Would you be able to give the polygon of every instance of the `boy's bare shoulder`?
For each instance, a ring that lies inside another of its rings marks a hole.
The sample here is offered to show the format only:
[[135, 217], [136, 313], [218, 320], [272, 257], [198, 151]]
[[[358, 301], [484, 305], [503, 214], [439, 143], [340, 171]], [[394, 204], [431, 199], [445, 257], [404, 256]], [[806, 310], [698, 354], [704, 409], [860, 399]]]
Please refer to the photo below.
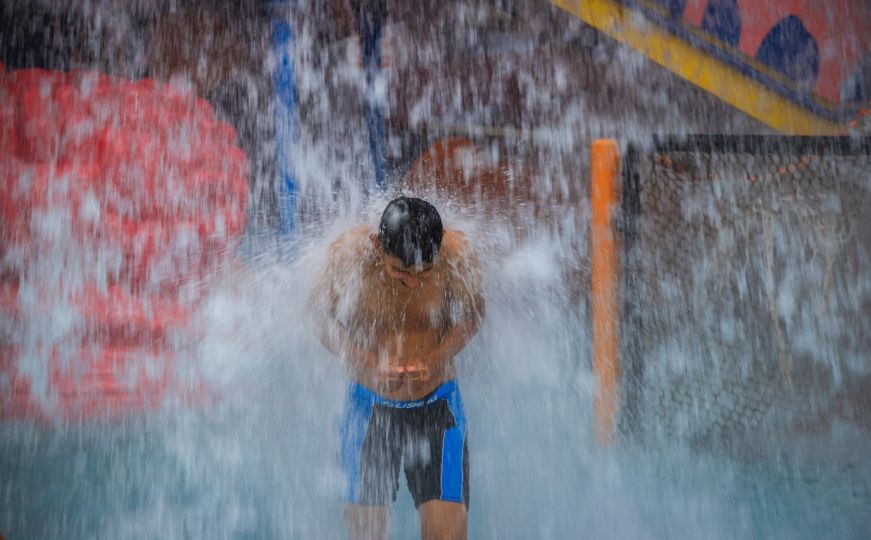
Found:
[[446, 230], [443, 237], [440, 253], [440, 257], [444, 259], [444, 267], [449, 274], [453, 279], [458, 278], [463, 281], [476, 277], [480, 270], [480, 264], [476, 253], [468, 237], [463, 232], [455, 230]]
[[452, 260], [461, 257], [472, 255], [472, 248], [468, 238], [462, 231], [454, 230], [445, 230], [442, 241], [441, 250], [441, 254]]
[[359, 225], [343, 232], [330, 244], [328, 251], [330, 258], [338, 258], [358, 256], [364, 254], [370, 243], [368, 238], [371, 231], [368, 225]]
[[447, 289], [447, 294], [450, 317], [454, 323], [471, 320], [480, 320], [484, 312], [484, 300], [482, 292], [482, 268], [477, 255], [468, 237], [460, 231], [446, 231], [441, 244], [445, 263], [443, 267], [448, 274]]
[[354, 246], [360, 244], [363, 240], [367, 238], [371, 231], [369, 225], [363, 224], [354, 227], [343, 232], [332, 242], [331, 247], [341, 248], [347, 246]]

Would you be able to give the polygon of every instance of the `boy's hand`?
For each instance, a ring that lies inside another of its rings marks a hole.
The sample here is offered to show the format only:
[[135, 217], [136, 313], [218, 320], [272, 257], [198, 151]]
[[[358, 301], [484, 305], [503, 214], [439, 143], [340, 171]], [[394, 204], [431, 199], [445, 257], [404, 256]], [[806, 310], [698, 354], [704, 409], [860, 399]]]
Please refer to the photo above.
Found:
[[396, 371], [401, 378], [407, 381], [424, 382], [429, 381], [432, 375], [430, 368], [424, 363], [418, 360], [413, 360], [411, 363], [407, 362], [403, 365], [397, 367]]
[[417, 360], [399, 362], [395, 358], [388, 362], [387, 366], [379, 371], [379, 379], [391, 390], [396, 388], [403, 383], [412, 382], [427, 382], [432, 376], [431, 371], [427, 365]]

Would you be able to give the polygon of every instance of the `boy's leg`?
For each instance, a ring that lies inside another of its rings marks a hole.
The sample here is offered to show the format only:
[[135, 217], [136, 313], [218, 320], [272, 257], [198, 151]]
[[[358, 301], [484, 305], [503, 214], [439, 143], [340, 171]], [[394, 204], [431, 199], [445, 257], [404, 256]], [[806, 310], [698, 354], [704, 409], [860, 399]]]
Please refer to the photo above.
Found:
[[465, 540], [467, 536], [467, 510], [465, 504], [436, 500], [432, 500], [420, 505], [418, 510], [421, 524], [421, 534], [422, 540]]
[[465, 539], [467, 532], [467, 512], [469, 497], [469, 460], [465, 417], [458, 389], [445, 394], [443, 398], [421, 409], [415, 420], [414, 435], [406, 446], [406, 476], [411, 493], [419, 512], [421, 523], [421, 534], [423, 539]]
[[345, 516], [350, 540], [380, 540], [388, 538], [388, 507], [384, 506], [367, 506], [354, 504], [350, 504], [346, 506]]
[[386, 538], [388, 521], [388, 505], [394, 500], [398, 485], [398, 476], [401, 457], [397, 433], [397, 420], [393, 410], [375, 404], [371, 392], [355, 383], [350, 392], [341, 433], [342, 444], [341, 457], [342, 467], [347, 483], [347, 503], [345, 515], [350, 539], [377, 539]]

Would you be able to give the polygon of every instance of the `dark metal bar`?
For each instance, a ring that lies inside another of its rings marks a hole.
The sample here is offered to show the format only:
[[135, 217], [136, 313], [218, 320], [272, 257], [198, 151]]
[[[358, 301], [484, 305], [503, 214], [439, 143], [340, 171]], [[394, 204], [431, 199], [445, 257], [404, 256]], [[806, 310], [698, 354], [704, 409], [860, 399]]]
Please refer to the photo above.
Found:
[[376, 95], [375, 88], [376, 79], [382, 76], [382, 32], [387, 10], [386, 0], [363, 0], [358, 3], [356, 12], [362, 59], [366, 80], [366, 86], [363, 102], [364, 114], [368, 132], [369, 144], [373, 166], [375, 189], [381, 193], [386, 189], [386, 133], [384, 105]]
[[623, 312], [620, 342], [622, 373], [620, 390], [622, 403], [619, 424], [620, 431], [625, 435], [633, 436], [640, 435], [641, 423], [639, 418], [644, 367], [641, 355], [641, 344], [642, 322], [640, 307], [639, 280], [639, 271], [638, 221], [640, 214], [640, 168], [639, 149], [631, 142], [626, 149], [622, 163], [622, 185], [620, 223], [623, 239], [623, 285], [622, 306]]
[[850, 154], [871, 154], [871, 136], [798, 136], [776, 135], [717, 135], [661, 136], [653, 135], [653, 152], [676, 152], [757, 153], [768, 152], [786, 154], [814, 154], [818, 153], [839, 155]]

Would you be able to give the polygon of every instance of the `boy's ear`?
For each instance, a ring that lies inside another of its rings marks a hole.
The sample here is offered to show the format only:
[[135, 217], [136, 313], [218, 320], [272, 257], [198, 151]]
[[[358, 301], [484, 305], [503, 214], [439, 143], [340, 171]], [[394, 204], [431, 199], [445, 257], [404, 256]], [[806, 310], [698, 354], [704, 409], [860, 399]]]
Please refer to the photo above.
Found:
[[374, 233], [369, 234], [369, 238], [373, 246], [376, 250], [380, 252], [382, 247], [378, 235]]

